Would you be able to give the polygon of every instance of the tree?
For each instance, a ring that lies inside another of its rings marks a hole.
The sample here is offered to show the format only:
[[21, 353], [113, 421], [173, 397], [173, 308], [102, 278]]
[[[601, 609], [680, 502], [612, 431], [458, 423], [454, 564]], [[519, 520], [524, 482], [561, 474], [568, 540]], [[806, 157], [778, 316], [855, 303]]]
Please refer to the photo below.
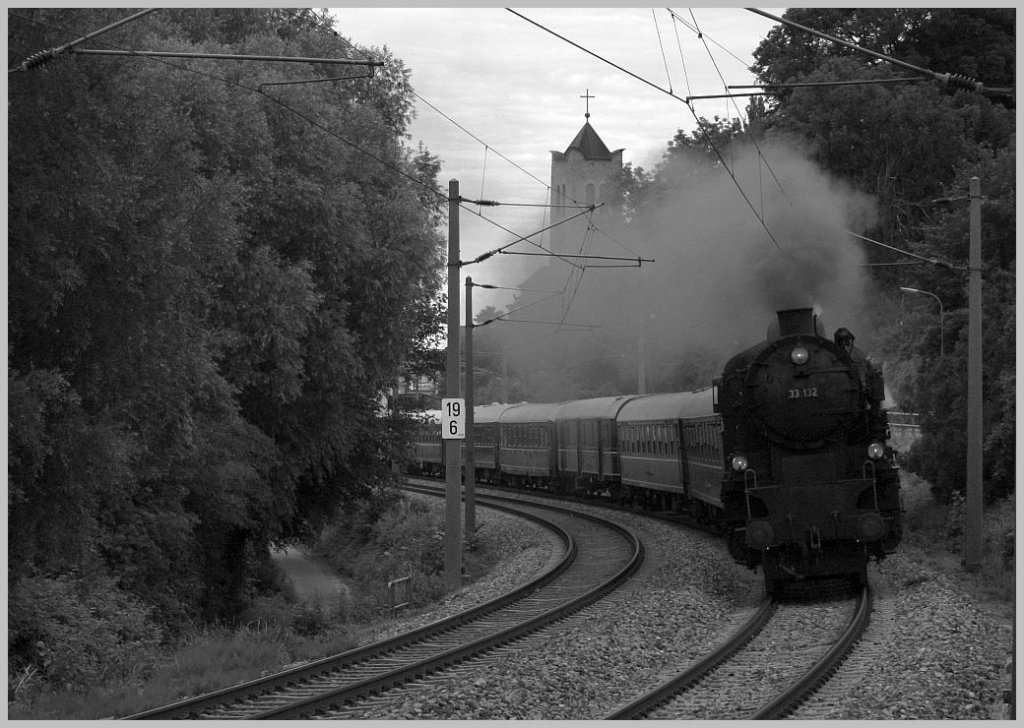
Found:
[[[170, 63], [141, 58], [74, 56], [11, 77], [9, 102], [9, 500], [12, 590], [32, 575], [110, 573], [120, 587], [145, 600], [165, 626], [238, 617], [252, 594], [268, 544], [315, 528], [340, 504], [372, 490], [386, 471], [394, 438], [377, 405], [400, 367], [435, 330], [442, 244], [435, 228], [444, 208], [436, 191], [437, 158], [402, 143], [412, 109], [408, 74], [396, 58], [372, 79], [259, 88], [263, 82], [324, 79], [335, 70], [315, 64], [229, 64], [206, 59]], [[313, 57], [365, 56], [326, 26], [324, 14], [286, 10], [172, 9], [150, 14], [102, 37], [118, 47]], [[9, 38], [11, 64], [125, 16], [117, 9], [45, 9], [12, 14]]]

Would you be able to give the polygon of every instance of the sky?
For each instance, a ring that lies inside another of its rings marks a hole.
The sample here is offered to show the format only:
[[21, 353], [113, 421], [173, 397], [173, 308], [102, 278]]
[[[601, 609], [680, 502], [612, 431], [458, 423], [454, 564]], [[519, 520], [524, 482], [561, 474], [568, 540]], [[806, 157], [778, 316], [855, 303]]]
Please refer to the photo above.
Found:
[[[747, 99], [692, 99], [692, 111], [683, 98], [727, 93], [726, 85], [752, 84], [752, 52], [776, 23], [742, 8], [661, 8], [605, 7], [512, 8], [527, 20], [502, 7], [431, 8], [427, 7], [382, 8], [332, 7], [336, 31], [357, 45], [387, 49], [410, 70], [417, 115], [410, 128], [409, 146], [421, 144], [441, 161], [440, 185], [457, 179], [461, 197], [507, 203], [498, 207], [470, 207], [460, 211], [460, 260], [467, 261], [544, 228], [552, 151], [564, 151], [585, 122], [589, 106], [590, 123], [611, 150], [623, 149], [623, 161], [650, 170], [658, 163], [667, 145], [680, 129], [691, 134], [696, 128], [696, 117], [742, 117]], [[514, 287], [543, 259], [498, 254], [482, 263], [463, 267], [460, 280], [470, 275], [476, 283]], [[474, 289], [474, 310], [487, 305], [505, 306], [513, 295], [511, 291]], [[509, 250], [536, 250], [525, 242]], [[778, 17], [784, 8], [763, 8]], [[570, 41], [605, 59], [601, 60], [566, 41]], [[538, 27], [535, 23], [560, 34], [564, 40]]]

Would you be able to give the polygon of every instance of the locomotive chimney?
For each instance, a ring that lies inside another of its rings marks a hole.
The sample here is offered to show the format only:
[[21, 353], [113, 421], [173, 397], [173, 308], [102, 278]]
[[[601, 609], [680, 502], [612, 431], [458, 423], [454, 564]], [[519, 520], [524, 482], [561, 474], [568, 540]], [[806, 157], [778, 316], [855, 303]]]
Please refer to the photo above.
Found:
[[801, 308], [781, 311], [778, 312], [779, 336], [784, 337], [799, 334], [816, 335], [816, 316], [812, 308]]

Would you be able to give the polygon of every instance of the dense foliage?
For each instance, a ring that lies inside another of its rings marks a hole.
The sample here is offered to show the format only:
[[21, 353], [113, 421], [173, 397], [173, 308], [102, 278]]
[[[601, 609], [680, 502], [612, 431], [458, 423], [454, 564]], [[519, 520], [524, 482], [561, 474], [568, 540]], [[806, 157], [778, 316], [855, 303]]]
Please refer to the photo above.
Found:
[[[104, 598], [132, 620], [130, 640], [151, 638], [136, 622], [145, 615], [163, 628], [236, 617], [253, 595], [270, 544], [318, 529], [334, 510], [363, 497], [388, 475], [394, 427], [380, 414], [383, 395], [435, 325], [443, 243], [436, 230], [444, 209], [436, 183], [438, 159], [405, 143], [413, 98], [403, 64], [389, 56], [371, 78], [260, 87], [264, 84], [367, 74], [366, 66], [73, 55], [9, 76], [8, 249], [9, 576], [11, 665], [53, 664], [61, 679], [93, 669], [47, 662], [55, 627], [33, 609], [52, 604], [73, 625], [75, 612], [96, 614], [95, 584], [121, 593]], [[89, 47], [326, 58], [366, 58], [332, 31], [318, 14], [294, 10], [160, 9], [98, 38]], [[9, 66], [129, 15], [118, 9], [19, 9], [9, 16]]]

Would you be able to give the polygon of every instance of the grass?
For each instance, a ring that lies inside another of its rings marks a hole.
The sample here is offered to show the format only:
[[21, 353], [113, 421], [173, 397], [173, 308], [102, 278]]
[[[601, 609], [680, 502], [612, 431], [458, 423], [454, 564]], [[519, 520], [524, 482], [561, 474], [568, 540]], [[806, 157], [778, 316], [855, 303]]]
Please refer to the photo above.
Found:
[[[8, 719], [69, 719], [88, 720], [128, 716], [188, 697], [243, 683], [293, 664], [337, 654], [358, 646], [357, 635], [385, 613], [386, 596], [380, 592], [387, 579], [384, 567], [415, 576], [416, 607], [444, 594], [442, 577], [417, 572], [440, 558], [439, 513], [419, 504], [399, 503], [372, 529], [375, 535], [369, 543], [360, 546], [337, 538], [335, 560], [346, 567], [346, 577], [355, 592], [350, 602], [334, 604], [298, 604], [286, 583], [278, 596], [259, 598], [248, 611], [246, 624], [238, 629], [207, 629], [192, 635], [172, 649], [150, 655], [129, 670], [129, 677], [118, 682], [70, 687], [47, 685], [32, 671], [9, 676], [9, 691], [16, 698], [9, 702]], [[485, 574], [497, 560], [500, 549], [491, 544], [485, 527], [467, 543], [466, 569], [475, 579]], [[382, 555], [406, 551], [395, 546], [402, 543], [417, 544], [406, 561]]]
[[303, 611], [278, 598], [262, 601], [256, 606], [266, 613], [283, 609], [296, 610], [297, 619], [289, 615], [273, 621], [261, 617], [240, 630], [210, 629], [191, 637], [176, 649], [161, 656], [154, 656], [152, 663], [139, 665], [134, 680], [125, 683], [88, 686], [77, 690], [54, 690], [28, 684], [22, 686], [24, 696], [9, 705], [8, 719], [97, 719], [127, 716], [190, 696], [238, 684], [281, 669], [284, 665], [311, 660], [345, 651], [356, 646], [350, 627], [317, 604], [305, 609], [320, 611], [320, 628], [313, 634], [303, 634], [296, 630], [296, 621], [300, 624]]
[[1015, 496], [995, 504], [986, 504], [983, 515], [985, 534], [981, 566], [974, 573], [966, 569], [963, 556], [964, 544], [963, 530], [964, 508], [960, 499], [947, 506], [934, 501], [927, 482], [908, 472], [902, 472], [902, 488], [905, 512], [905, 530], [902, 548], [927, 569], [953, 576], [963, 589], [984, 611], [1001, 620], [1012, 620], [1014, 616], [1016, 590], [1015, 579], [1016, 575], [1014, 546], [1015, 528]]

